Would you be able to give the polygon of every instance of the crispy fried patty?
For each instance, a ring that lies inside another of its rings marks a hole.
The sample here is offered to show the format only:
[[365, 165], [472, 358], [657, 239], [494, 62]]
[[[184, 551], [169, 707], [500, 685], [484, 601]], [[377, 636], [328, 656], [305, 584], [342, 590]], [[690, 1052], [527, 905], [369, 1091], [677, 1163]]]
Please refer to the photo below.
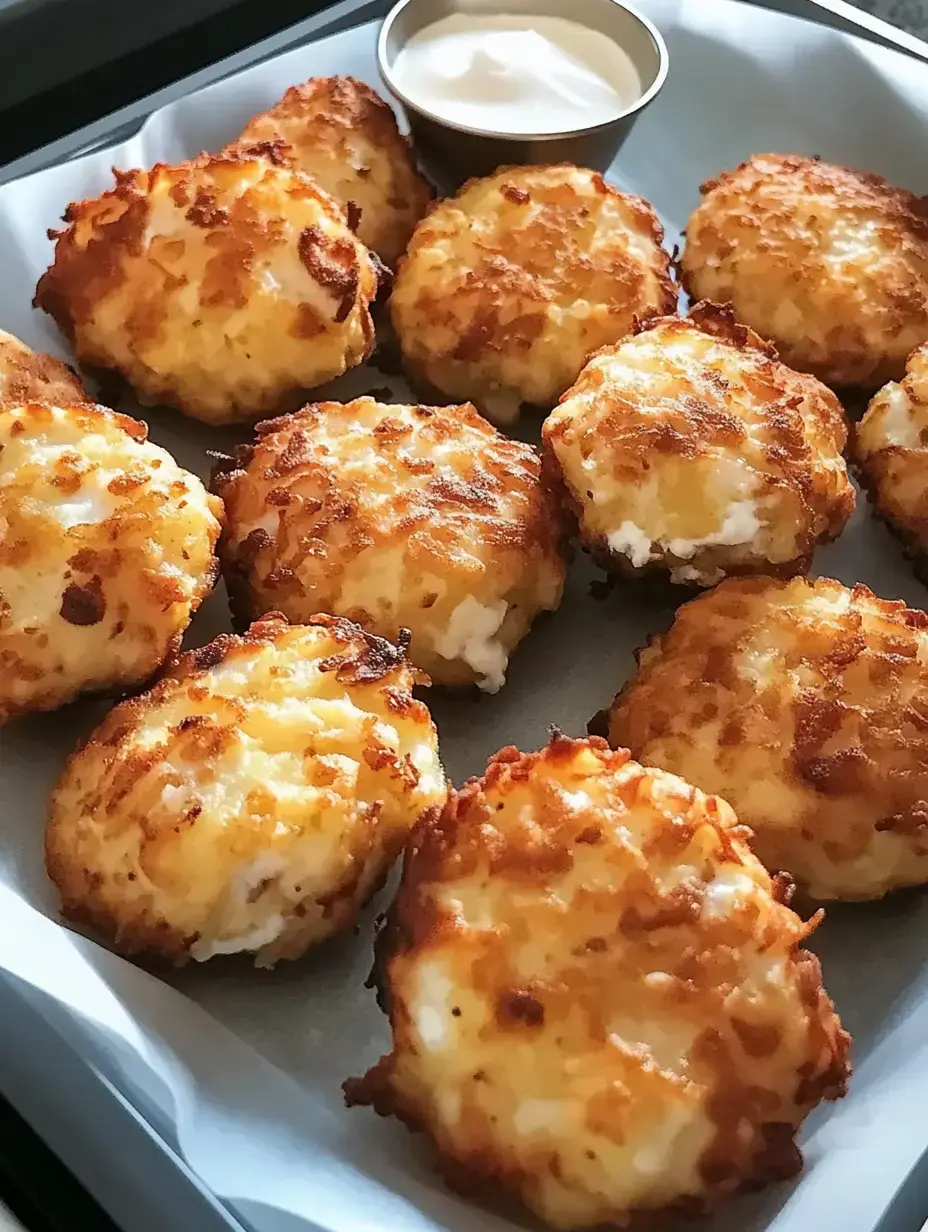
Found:
[[778, 361], [774, 350], [747, 328], [736, 323], [730, 309], [700, 303], [687, 319], [663, 317], [594, 356], [542, 428], [545, 446], [585, 545], [608, 567], [635, 572], [649, 566], [666, 569], [673, 581], [711, 586], [729, 573], [805, 571], [817, 543], [837, 536], [854, 507], [854, 493], [841, 452], [847, 439], [843, 413], [836, 396], [812, 376], [794, 372]]
[[416, 676], [398, 649], [328, 615], [292, 628], [277, 614], [256, 623], [244, 637], [225, 636], [181, 658], [151, 692], [119, 705], [71, 757], [52, 795], [46, 843], [48, 872], [61, 893], [64, 914], [97, 930], [121, 953], [159, 955], [177, 962], [236, 952], [253, 953], [259, 966], [299, 956], [312, 944], [353, 923], [362, 904], [379, 885], [413, 825], [445, 800], [445, 786], [429, 711], [411, 695]]
[[682, 266], [684, 285], [694, 298], [732, 302], [739, 320], [776, 344], [784, 363], [813, 373], [830, 386], [876, 386], [902, 376], [907, 355], [928, 338], [928, 200], [891, 185], [880, 177], [793, 154], [757, 154], [739, 167], [702, 185], [703, 200], [687, 224]]
[[89, 403], [59, 406], [31, 403], [0, 406], [0, 722], [23, 711], [54, 709], [87, 689], [122, 689], [145, 682], [177, 648], [193, 614], [213, 585], [218, 570], [213, 552], [220, 530], [222, 504], [163, 450], [148, 441], [146, 425]]
[[310, 176], [347, 209], [359, 239], [392, 267], [405, 249], [415, 226], [427, 209], [432, 193], [418, 172], [410, 143], [399, 131], [393, 111], [373, 89], [351, 76], [315, 77], [287, 90], [280, 102], [250, 120], [231, 149], [252, 147], [282, 165], [289, 165]]
[[300, 393], [333, 379], [364, 360], [373, 348], [373, 327], [369, 309], [379, 287], [381, 264], [355, 237], [340, 206], [308, 178], [259, 157], [205, 156], [190, 162], [116, 174], [116, 186], [99, 197], [69, 205], [63, 230], [56, 235], [55, 260], [37, 286], [36, 303], [53, 316], [72, 342], [80, 363], [120, 373], [144, 402], [168, 404], [209, 423], [254, 418], [298, 405]]
[[677, 299], [661, 228], [652, 206], [641, 198], [619, 192], [593, 172], [562, 163], [554, 166], [503, 168], [485, 179], [471, 180], [455, 196], [436, 205], [417, 228], [400, 267], [389, 307], [407, 370], [414, 380], [452, 400], [469, 400], [495, 422], [512, 422], [524, 402], [549, 408], [573, 382], [592, 351], [625, 335], [637, 317], [673, 311]]
[[638, 673], [614, 701], [609, 721], [610, 742], [726, 798], [753, 832], [752, 847], [770, 870], [787, 870], [808, 894], [819, 900], [879, 898], [890, 890], [928, 882], [928, 839], [925, 825], [928, 778], [928, 615], [874, 595], [864, 585], [848, 588], [830, 579], [780, 581], [759, 578], [731, 580], [679, 609], [671, 629], [640, 654]]
[[790, 1176], [801, 1164], [793, 1133], [817, 1101], [844, 1093], [848, 1040], [822, 987], [818, 960], [800, 947], [811, 928], [782, 903], [784, 883], [771, 881], [751, 852], [730, 808], [660, 770], [644, 768], [599, 740], [572, 741], [557, 735], [543, 752], [525, 755], [510, 747], [491, 759], [485, 775], [453, 794], [438, 824], [416, 832], [379, 948], [379, 979], [393, 1034], [392, 1050], [363, 1079], [345, 1084], [349, 1103], [363, 1102], [429, 1133], [438, 1148], [440, 1165], [457, 1188], [516, 1196], [548, 1224], [565, 1229], [624, 1223], [630, 1214], [650, 1210], [701, 1213], [744, 1185]]
[[364, 627], [392, 640], [411, 632], [410, 657], [439, 684], [477, 684], [492, 692], [502, 687], [510, 654], [540, 611], [557, 608], [564, 584], [561, 513], [532, 448], [506, 438], [468, 406], [442, 407], [387, 405], [363, 397], [346, 404], [329, 402], [308, 406], [295, 415], [260, 425], [256, 443], [241, 450], [233, 468], [216, 473], [215, 489], [227, 504], [228, 519], [221, 549], [224, 572], [239, 617], [249, 618], [275, 608], [297, 621], [320, 609], [358, 621]]

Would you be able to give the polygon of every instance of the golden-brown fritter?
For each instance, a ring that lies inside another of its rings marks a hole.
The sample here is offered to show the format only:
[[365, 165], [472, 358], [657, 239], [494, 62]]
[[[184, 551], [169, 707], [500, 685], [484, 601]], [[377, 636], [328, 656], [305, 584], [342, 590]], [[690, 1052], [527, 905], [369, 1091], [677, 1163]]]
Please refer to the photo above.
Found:
[[0, 407], [0, 722], [25, 711], [54, 709], [84, 690], [125, 688], [145, 682], [177, 648], [195, 610], [212, 588], [218, 569], [213, 552], [219, 534], [222, 505], [194, 476], [180, 468], [166, 451], [148, 442], [145, 424], [87, 403], [55, 407], [41, 403]]
[[683, 283], [693, 298], [732, 302], [738, 319], [775, 343], [784, 363], [813, 373], [829, 385], [874, 387], [902, 376], [906, 357], [914, 347], [928, 340], [928, 200], [891, 185], [880, 177], [793, 154], [757, 154], [737, 168], [701, 185], [703, 200], [687, 224], [682, 266]]
[[875, 395], [854, 434], [853, 451], [862, 479], [877, 510], [916, 552], [928, 552], [928, 348], [927, 344], [910, 355], [902, 382], [888, 384]]
[[6, 331], [0, 330], [0, 404], [21, 405], [32, 402], [44, 402], [52, 405], [67, 406], [90, 401], [77, 374], [68, 365], [48, 354], [35, 352], [19, 339]]
[[458, 1187], [510, 1192], [556, 1229], [618, 1224], [637, 1211], [702, 1212], [745, 1185], [791, 1176], [802, 1164], [793, 1133], [816, 1103], [844, 1093], [849, 1041], [822, 986], [818, 960], [800, 946], [817, 921], [804, 924], [785, 904], [787, 885], [769, 877], [750, 852], [730, 807], [659, 770], [644, 768], [597, 739], [575, 741], [556, 735], [544, 751], [529, 756], [507, 748], [490, 761], [485, 775], [451, 796], [438, 824], [418, 830], [407, 853], [400, 888], [377, 947], [380, 985], [393, 1033], [393, 1049], [364, 1078], [345, 1084], [349, 1103], [366, 1103], [432, 1135], [448, 1178]]
[[64, 915], [99, 931], [121, 953], [160, 955], [178, 962], [240, 952], [254, 953], [257, 966], [297, 957], [317, 941], [353, 923], [361, 906], [381, 882], [412, 826], [444, 803], [446, 791], [430, 712], [411, 695], [417, 677], [398, 649], [345, 621], [318, 615], [306, 626], [290, 626], [276, 613], [255, 624], [243, 638], [226, 635], [178, 660], [150, 693], [118, 705], [70, 759], [51, 797], [46, 843], [48, 873], [61, 893]]
[[753, 832], [752, 848], [770, 870], [786, 870], [813, 899], [875, 899], [895, 889], [928, 881], [928, 614], [876, 597], [863, 585], [849, 589], [830, 579], [780, 581], [759, 578], [731, 580], [680, 608], [671, 629], [640, 653], [638, 673], [615, 698], [608, 722], [609, 742], [726, 798]]
[[516, 419], [522, 402], [550, 407], [573, 382], [592, 351], [627, 334], [636, 317], [672, 312], [677, 301], [660, 224], [648, 201], [619, 192], [596, 173], [567, 164], [508, 168], [465, 184], [456, 196], [437, 204], [417, 228], [399, 268], [389, 307], [407, 370], [414, 380], [455, 400], [470, 400], [488, 417], [502, 424]]
[[558, 607], [566, 570], [561, 556], [562, 522], [557, 500], [540, 473], [539, 459], [529, 446], [503, 437], [469, 405], [443, 408], [384, 404], [364, 397], [349, 403], [321, 403], [258, 427], [257, 444], [241, 449], [232, 470], [218, 471], [213, 484], [227, 505], [228, 517], [219, 555], [236, 613], [245, 619], [276, 609], [296, 621], [319, 609], [349, 618], [392, 641], [411, 631], [410, 657], [439, 684], [476, 684], [492, 692], [503, 686], [509, 656], [539, 612]]
[[271, 157], [308, 175], [348, 209], [358, 237], [391, 267], [406, 248], [416, 224], [425, 212], [433, 193], [419, 174], [409, 141], [400, 132], [392, 109], [371, 87], [350, 76], [314, 77], [287, 90], [282, 99], [270, 109], [252, 118], [230, 149], [259, 148], [269, 142]]
[[375, 341], [369, 307], [378, 292], [381, 264], [353, 235], [341, 207], [306, 177], [259, 157], [203, 156], [195, 161], [116, 174], [116, 186], [98, 198], [72, 204], [65, 214], [66, 229], [56, 234], [55, 261], [37, 285], [36, 304], [51, 314], [73, 343], [80, 363], [120, 372], [143, 401], [174, 406], [195, 418], [217, 423], [250, 418], [291, 408], [302, 392], [337, 377], [366, 358]]
[[847, 437], [842, 409], [835, 395], [812, 376], [796, 373], [777, 361], [776, 352], [748, 329], [736, 323], [730, 309], [700, 303], [687, 319], [663, 317], [594, 356], [543, 426], [543, 440], [553, 468], [559, 474], [583, 542], [607, 567], [636, 571], [651, 565], [667, 569], [673, 582], [712, 585], [729, 573], [806, 571], [815, 545], [839, 534], [856, 503], [842, 452]]

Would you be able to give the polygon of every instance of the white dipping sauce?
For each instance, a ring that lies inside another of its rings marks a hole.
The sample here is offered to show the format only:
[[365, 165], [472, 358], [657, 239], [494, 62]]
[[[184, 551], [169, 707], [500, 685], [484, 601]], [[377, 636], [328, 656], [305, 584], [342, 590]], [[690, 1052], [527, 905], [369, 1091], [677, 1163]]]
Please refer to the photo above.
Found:
[[513, 134], [555, 133], [595, 125], [613, 119], [642, 96], [642, 81], [629, 55], [606, 34], [561, 17], [457, 13], [424, 27], [399, 51], [392, 69], [397, 86], [413, 103], [449, 121], [470, 128]]

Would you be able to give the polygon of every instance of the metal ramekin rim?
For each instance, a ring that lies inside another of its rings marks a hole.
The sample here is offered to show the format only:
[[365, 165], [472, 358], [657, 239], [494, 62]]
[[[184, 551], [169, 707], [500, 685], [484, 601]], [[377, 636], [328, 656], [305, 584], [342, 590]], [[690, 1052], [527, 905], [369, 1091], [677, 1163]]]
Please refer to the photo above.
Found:
[[652, 40], [658, 55], [658, 70], [651, 85], [633, 104], [609, 119], [598, 124], [555, 132], [533, 133], [518, 133], [473, 127], [455, 122], [422, 106], [400, 89], [387, 62], [386, 44], [392, 25], [401, 12], [417, 0], [398, 0], [382, 22], [377, 41], [377, 59], [380, 76], [390, 92], [408, 109], [445, 128], [468, 135], [498, 140], [537, 143], [597, 134], [610, 128], [619, 122], [635, 116], [644, 110], [660, 91], [665, 83], [669, 72], [669, 51], [663, 37], [655, 24], [624, 0], [603, 0], [625, 11], [642, 26]]

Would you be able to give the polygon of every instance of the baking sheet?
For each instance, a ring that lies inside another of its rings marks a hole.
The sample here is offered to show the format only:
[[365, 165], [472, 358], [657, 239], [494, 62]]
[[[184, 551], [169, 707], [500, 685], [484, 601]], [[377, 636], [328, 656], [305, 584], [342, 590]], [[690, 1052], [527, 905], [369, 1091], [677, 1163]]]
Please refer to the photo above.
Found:
[[[53, 923], [55, 900], [41, 867], [44, 795], [70, 745], [97, 720], [99, 703], [78, 703], [61, 713], [14, 723], [0, 732], [0, 972], [151, 1116], [167, 1124], [193, 1170], [260, 1232], [311, 1227], [340, 1232], [393, 1228], [500, 1232], [509, 1222], [449, 1195], [432, 1175], [423, 1142], [368, 1112], [342, 1110], [339, 1083], [375, 1060], [388, 1041], [383, 1021], [363, 983], [370, 963], [372, 910], [358, 933], [273, 972], [253, 972], [243, 959], [220, 960], [169, 977], [173, 988]], [[669, 41], [673, 67], [667, 89], [634, 130], [610, 178], [656, 202], [672, 244], [697, 197], [698, 182], [760, 149], [792, 149], [875, 170], [922, 193], [928, 192], [928, 168], [921, 154], [928, 109], [924, 66], [823, 28], [724, 0], [641, 0]], [[879, 905], [833, 910], [817, 939], [828, 985], [855, 1039], [857, 1072], [849, 1099], [814, 1113], [803, 1136], [808, 1165], [800, 1181], [734, 1204], [711, 1223], [715, 1232], [789, 1232], [821, 1226], [869, 1232], [928, 1143], [923, 1107], [928, 1086], [928, 899], [912, 893]], [[0, 324], [36, 346], [66, 354], [52, 323], [29, 308], [34, 283], [52, 255], [45, 233], [69, 201], [107, 188], [109, 165], [145, 165], [220, 146], [290, 84], [314, 73], [351, 72], [375, 84], [374, 26], [365, 26], [284, 55], [160, 111], [129, 143], [0, 188]], [[589, 595], [590, 569], [580, 560], [559, 614], [540, 623], [514, 660], [502, 694], [436, 703], [444, 761], [455, 781], [482, 768], [485, 757], [507, 742], [536, 748], [551, 721], [576, 734], [626, 678], [634, 648], [671, 616], [644, 586], [621, 586], [604, 602]], [[912, 578], [896, 545], [862, 505], [842, 539], [816, 557], [817, 570], [923, 606], [928, 592]], [[226, 448], [245, 433], [200, 427], [168, 412], [145, 412], [154, 437], [194, 471], [207, 472], [206, 448]], [[201, 643], [229, 625], [220, 592], [196, 618], [191, 640]], [[346, 395], [386, 383], [402, 396], [398, 381], [369, 371], [351, 374], [337, 388]]]

